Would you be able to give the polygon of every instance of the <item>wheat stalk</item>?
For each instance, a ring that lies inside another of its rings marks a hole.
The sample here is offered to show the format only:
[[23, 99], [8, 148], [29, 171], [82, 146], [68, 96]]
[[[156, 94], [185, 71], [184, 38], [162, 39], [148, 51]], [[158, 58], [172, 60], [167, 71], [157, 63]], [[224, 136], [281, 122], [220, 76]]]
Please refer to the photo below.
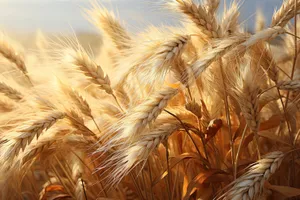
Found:
[[217, 199], [230, 200], [247, 199], [252, 200], [256, 200], [261, 196], [265, 181], [269, 179], [271, 175], [275, 173], [278, 168], [279, 168], [284, 157], [283, 153], [279, 151], [275, 151], [268, 154], [263, 158], [251, 166], [247, 173], [244, 174], [232, 183], [231, 182], [232, 188], [219, 198]]

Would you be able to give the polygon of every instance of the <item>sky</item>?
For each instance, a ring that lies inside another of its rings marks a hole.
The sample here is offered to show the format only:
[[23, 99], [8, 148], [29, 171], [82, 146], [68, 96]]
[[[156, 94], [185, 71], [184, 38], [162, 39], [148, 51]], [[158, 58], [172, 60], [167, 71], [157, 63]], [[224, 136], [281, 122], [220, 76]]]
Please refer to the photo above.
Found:
[[[60, 33], [68, 31], [85, 32], [96, 32], [97, 30], [86, 19], [83, 14], [83, 10], [90, 7], [90, 0], [0, 0], [0, 30], [23, 32], [34, 32], [39, 29], [45, 32], [60, 32]], [[142, 29], [149, 24], [158, 25], [166, 24], [169, 25], [176, 24], [176, 18], [168, 11], [162, 9], [158, 6], [159, 2], [168, 0], [97, 0], [110, 10], [113, 10], [117, 12], [120, 19], [124, 22], [126, 22], [126, 26], [133, 31], [137, 31]], [[245, 21], [249, 29], [253, 28], [254, 18], [255, 20], [254, 14], [259, 7], [263, 12], [266, 18], [270, 19], [275, 9], [281, 6], [282, 0], [242, 0], [243, 2], [241, 9], [241, 22]], [[224, 6], [220, 5], [220, 12]]]

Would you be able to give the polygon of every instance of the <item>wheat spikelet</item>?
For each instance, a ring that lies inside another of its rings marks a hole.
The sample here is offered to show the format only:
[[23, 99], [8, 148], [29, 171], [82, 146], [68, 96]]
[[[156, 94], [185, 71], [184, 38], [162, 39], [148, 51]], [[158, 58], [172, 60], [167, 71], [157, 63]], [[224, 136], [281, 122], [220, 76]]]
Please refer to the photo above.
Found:
[[73, 127], [78, 130], [81, 134], [88, 136], [92, 136], [96, 138], [97, 138], [94, 132], [92, 131], [85, 125], [84, 120], [75, 110], [67, 110], [65, 111], [66, 117], [70, 123], [72, 127]]
[[16, 101], [21, 101], [19, 100], [23, 99], [23, 95], [20, 92], [13, 88], [9, 86], [5, 83], [4, 82], [0, 82], [0, 92], [7, 96], [9, 98]]
[[214, 14], [217, 10], [219, 6], [220, 2], [220, 0], [207, 0], [206, 7], [206, 11], [207, 9], [208, 13]]
[[197, 5], [191, 0], [173, 0], [167, 5], [169, 5], [174, 9], [185, 14], [186, 15], [193, 21], [205, 36], [211, 38], [215, 38], [219, 37], [218, 28], [217, 22], [213, 14], [208, 12], [202, 5]]
[[17, 67], [22, 73], [27, 74], [27, 69], [23, 58], [21, 54], [16, 51], [10, 43], [4, 36], [5, 35], [1, 34], [0, 39], [0, 54], [8, 60], [16, 65]]
[[48, 129], [56, 123], [59, 119], [63, 119], [66, 115], [62, 112], [58, 111], [53, 111], [48, 113], [47, 113], [40, 119], [28, 121], [25, 125], [19, 126], [15, 131], [8, 134], [3, 137], [2, 139], [5, 143], [5, 145], [1, 147], [5, 149], [5, 150], [1, 156], [4, 160], [5, 160], [13, 159], [19, 153], [20, 149], [24, 149], [32, 140], [35, 136], [36, 137], [38, 138], [43, 131]]
[[85, 180], [84, 182], [82, 178], [78, 178], [77, 182], [76, 183], [76, 187], [75, 191], [76, 199], [79, 200], [86, 200], [86, 196], [85, 192], [86, 186]]
[[166, 40], [162, 41], [158, 47], [157, 45], [157, 49], [154, 49], [152, 56], [146, 59], [144, 63], [140, 63], [136, 70], [137, 71], [136, 75], [140, 76], [147, 83], [152, 84], [156, 82], [162, 83], [164, 79], [166, 74], [170, 68], [175, 65], [174, 63], [179, 59], [188, 44], [190, 40], [190, 35], [176, 35], [171, 37]]
[[289, 20], [294, 17], [294, 14], [295, 8], [297, 13], [299, 13], [300, 5], [300, 1], [298, 0], [296, 0], [297, 2], [297, 8], [293, 5], [295, 5], [295, 0], [284, 0], [282, 5], [273, 15], [272, 21], [271, 24], [272, 27], [279, 26], [283, 27], [287, 24]]
[[202, 116], [202, 110], [200, 105], [196, 102], [194, 101], [196, 100], [192, 100], [192, 101], [186, 104], [185, 107], [186, 109], [195, 115], [200, 119]]
[[265, 27], [265, 18], [261, 10], [259, 9], [257, 12], [256, 16], [255, 27], [256, 32], [262, 31]]
[[92, 10], [88, 10], [87, 12], [89, 16], [90, 21], [98, 28], [109, 36], [119, 50], [123, 50], [128, 49], [131, 47], [131, 38], [125, 29], [115, 17], [112, 12], [108, 12], [106, 9], [101, 7], [101, 6], [94, 4]]
[[217, 199], [230, 200], [247, 199], [252, 200], [256, 200], [261, 196], [264, 185], [264, 182], [268, 180], [272, 174], [274, 174], [278, 168], [279, 168], [284, 157], [283, 153], [279, 151], [275, 151], [266, 155], [265, 157], [260, 160], [258, 160], [255, 164], [251, 166], [247, 173], [244, 174], [231, 184], [233, 185], [231, 189], [225, 193], [222, 197]]
[[109, 94], [113, 94], [113, 92], [110, 85], [110, 80], [108, 76], [103, 74], [104, 73], [101, 67], [91, 60], [91, 59], [88, 55], [82, 48], [83, 47], [79, 47], [77, 50], [73, 49], [68, 49], [65, 59], [66, 62], [74, 65], [87, 77], [91, 80], [91, 82], [97, 85], [102, 89], [106, 91]]
[[298, 80], [290, 80], [288, 81], [280, 81], [277, 85], [280, 90], [296, 91], [299, 91], [300, 89], [300, 81]]
[[234, 34], [237, 31], [238, 27], [238, 19], [240, 14], [239, 10], [239, 6], [237, 3], [233, 2], [231, 6], [224, 14], [221, 25], [220, 25], [222, 36], [223, 37]]
[[275, 62], [269, 47], [267, 44], [263, 43], [258, 43], [257, 45], [253, 46], [252, 50], [253, 56], [254, 58], [258, 59], [257, 61], [262, 67], [266, 72], [271, 80], [277, 83], [279, 76], [279, 72], [278, 67]]
[[12, 111], [15, 107], [16, 106], [13, 102], [9, 100], [4, 98], [0, 98], [0, 111], [3, 112], [8, 112]]

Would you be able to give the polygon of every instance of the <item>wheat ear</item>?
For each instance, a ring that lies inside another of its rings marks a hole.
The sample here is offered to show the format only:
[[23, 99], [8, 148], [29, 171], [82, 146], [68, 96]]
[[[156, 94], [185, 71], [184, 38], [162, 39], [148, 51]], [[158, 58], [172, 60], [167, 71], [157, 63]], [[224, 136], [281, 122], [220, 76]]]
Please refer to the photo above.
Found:
[[266, 21], [265, 23], [265, 18], [261, 10], [259, 9], [257, 12], [256, 16], [255, 27], [256, 32], [262, 31], [265, 27]]
[[269, 179], [271, 175], [275, 173], [278, 168], [279, 168], [284, 157], [284, 153], [278, 151], [267, 154], [265, 157], [258, 161], [250, 167], [249, 171], [234, 181], [231, 185], [233, 185], [231, 189], [225, 193], [222, 197], [217, 199], [230, 200], [238, 200], [243, 199], [254, 200], [258, 200], [262, 193], [264, 186], [265, 181]]
[[22, 73], [27, 74], [27, 69], [22, 55], [15, 50], [12, 45], [10, 45], [9, 41], [7, 41], [3, 34], [0, 37], [0, 54], [8, 60], [16, 65], [17, 67]]
[[8, 112], [12, 111], [15, 107], [16, 105], [10, 100], [4, 98], [0, 98], [0, 111], [3, 112]]
[[[114, 185], [121, 181], [123, 177], [127, 175], [130, 171], [133, 168], [142, 162], [142, 166], [146, 162], [151, 152], [163, 141], [171, 134], [175, 131], [180, 127], [180, 123], [172, 119], [169, 120], [163, 120], [159, 122], [155, 123], [155, 127], [150, 131], [148, 131], [142, 135], [138, 136], [129, 146], [125, 146], [119, 150], [115, 152], [113, 156], [107, 161], [106, 161], [104, 165], [110, 168], [113, 168], [113, 170], [108, 177], [108, 185]], [[101, 168], [106, 168], [102, 166]]]
[[79, 47], [77, 50], [73, 49], [67, 49], [69, 50], [65, 58], [65, 61], [77, 67], [77, 69], [81, 71], [85, 76], [91, 80], [91, 82], [97, 85], [102, 89], [106, 91], [109, 94], [113, 94], [113, 92], [111, 88], [109, 76], [105, 75], [101, 67], [94, 62], [82, 48], [83, 47]]
[[125, 29], [115, 17], [113, 13], [109, 12], [104, 8], [100, 6], [95, 4], [92, 10], [88, 10], [87, 13], [91, 22], [108, 36], [109, 36], [119, 50], [129, 49], [131, 47], [132, 41], [131, 43], [131, 38]]
[[237, 36], [239, 37], [235, 37], [227, 38], [218, 42], [216, 45], [216, 47], [210, 50], [201, 58], [194, 63], [193, 63], [191, 67], [195, 77], [197, 78], [201, 73], [215, 61], [219, 59], [220, 58], [237, 45], [242, 42], [245, 41], [245, 37], [241, 36]]
[[0, 82], [0, 92], [7, 96], [9, 98], [16, 101], [21, 101], [19, 100], [23, 99], [23, 95], [17, 90], [9, 86], [5, 83], [4, 82]]
[[84, 120], [75, 110], [66, 110], [65, 113], [66, 117], [70, 123], [70, 125], [80, 132], [83, 135], [87, 136], [91, 136], [97, 139], [97, 138], [96, 134], [92, 131], [85, 125]]
[[91, 109], [89, 105], [85, 99], [74, 89], [65, 84], [60, 81], [60, 84], [61, 88], [65, 95], [69, 96], [70, 98], [75, 104], [80, 111], [85, 115], [89, 117], [93, 118], [91, 113]]
[[25, 146], [30, 143], [35, 136], [38, 138], [43, 131], [48, 129], [53, 125], [60, 119], [62, 119], [66, 116], [63, 112], [57, 111], [53, 111], [49, 113], [47, 113], [44, 117], [40, 118], [42, 119], [32, 120], [23, 125], [16, 128], [18, 129], [11, 133], [5, 135], [2, 139], [5, 143], [2, 148], [4, 148], [3, 154], [1, 155], [4, 160], [8, 160], [14, 158], [19, 153], [20, 149], [24, 150]]
[[185, 108], [196, 116], [200, 119], [201, 119], [202, 115], [202, 110], [200, 105], [194, 100], [191, 100], [193, 101], [187, 103], [185, 106]]
[[[283, 27], [287, 24], [289, 20], [294, 17], [294, 14], [295, 8], [297, 13], [299, 13], [300, 5], [300, 0], [285, 0], [282, 5], [273, 15], [272, 21], [271, 24], [272, 27], [279, 26]], [[295, 7], [295, 1], [297, 1], [297, 7], [296, 9]]]
[[213, 14], [216, 12], [219, 6], [220, 2], [220, 0], [207, 0], [206, 7], [206, 11], [207, 9], [208, 13]]
[[223, 37], [234, 34], [237, 31], [238, 27], [238, 21], [240, 13], [239, 10], [239, 6], [237, 3], [233, 2], [230, 8], [224, 13], [221, 25], [220, 25], [222, 37]]
[[[110, 139], [110, 143], [117, 143], [124, 139], [128, 141], [135, 137], [139, 134], [141, 134], [145, 127], [153, 122], [163, 110], [167, 106], [168, 102], [173, 96], [177, 94], [178, 89], [168, 88], [164, 88], [160, 91], [156, 92], [152, 95], [145, 101], [128, 111], [125, 115], [117, 124], [112, 127], [113, 132], [117, 132], [119, 133]], [[112, 133], [108, 133], [106, 137], [110, 137]]]
[[204, 6], [200, 5], [196, 5], [192, 0], [172, 0], [169, 4], [171, 7], [177, 11], [181, 12], [188, 16], [188, 18], [192, 20], [197, 26], [201, 31], [203, 34], [210, 38], [215, 38], [219, 37], [217, 21], [214, 15], [206, 10]]
[[290, 80], [286, 81], [280, 81], [277, 85], [280, 90], [296, 91], [300, 91], [300, 81], [298, 80]]
[[177, 59], [178, 60], [184, 51], [190, 39], [190, 35], [175, 35], [175, 36], [161, 43], [156, 50], [155, 49], [154, 55], [149, 58], [137, 69], [138, 73], [137, 75], [141, 76], [148, 82], [152, 84], [156, 81], [158, 80], [162, 80], [163, 82], [166, 73], [174, 63]]

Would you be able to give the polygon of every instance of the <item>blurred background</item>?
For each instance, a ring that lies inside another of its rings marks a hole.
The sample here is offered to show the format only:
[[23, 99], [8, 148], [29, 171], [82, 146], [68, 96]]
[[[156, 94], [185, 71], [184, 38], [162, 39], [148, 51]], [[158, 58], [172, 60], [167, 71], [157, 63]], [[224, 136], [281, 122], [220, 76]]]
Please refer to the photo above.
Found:
[[[44, 33], [68, 33], [76, 32], [76, 35], [90, 37], [97, 34], [97, 29], [84, 17], [84, 8], [91, 8], [91, 0], [0, 0], [0, 31], [4, 31], [9, 34], [20, 39], [24, 42], [33, 41], [30, 39], [39, 29]], [[110, 10], [114, 10], [128, 29], [133, 32], [137, 32], [149, 24], [158, 25], [169, 25], [176, 24], [176, 16], [160, 7], [161, 3], [168, 0], [96, 0]], [[241, 18], [246, 27], [249, 31], [253, 30], [255, 18], [255, 12], [257, 12], [257, 8], [261, 10], [266, 17], [268, 24], [274, 11], [281, 5], [282, 0], [240, 0], [241, 10]], [[221, 0], [220, 11], [224, 9], [224, 5], [229, 5], [232, 0]]]

